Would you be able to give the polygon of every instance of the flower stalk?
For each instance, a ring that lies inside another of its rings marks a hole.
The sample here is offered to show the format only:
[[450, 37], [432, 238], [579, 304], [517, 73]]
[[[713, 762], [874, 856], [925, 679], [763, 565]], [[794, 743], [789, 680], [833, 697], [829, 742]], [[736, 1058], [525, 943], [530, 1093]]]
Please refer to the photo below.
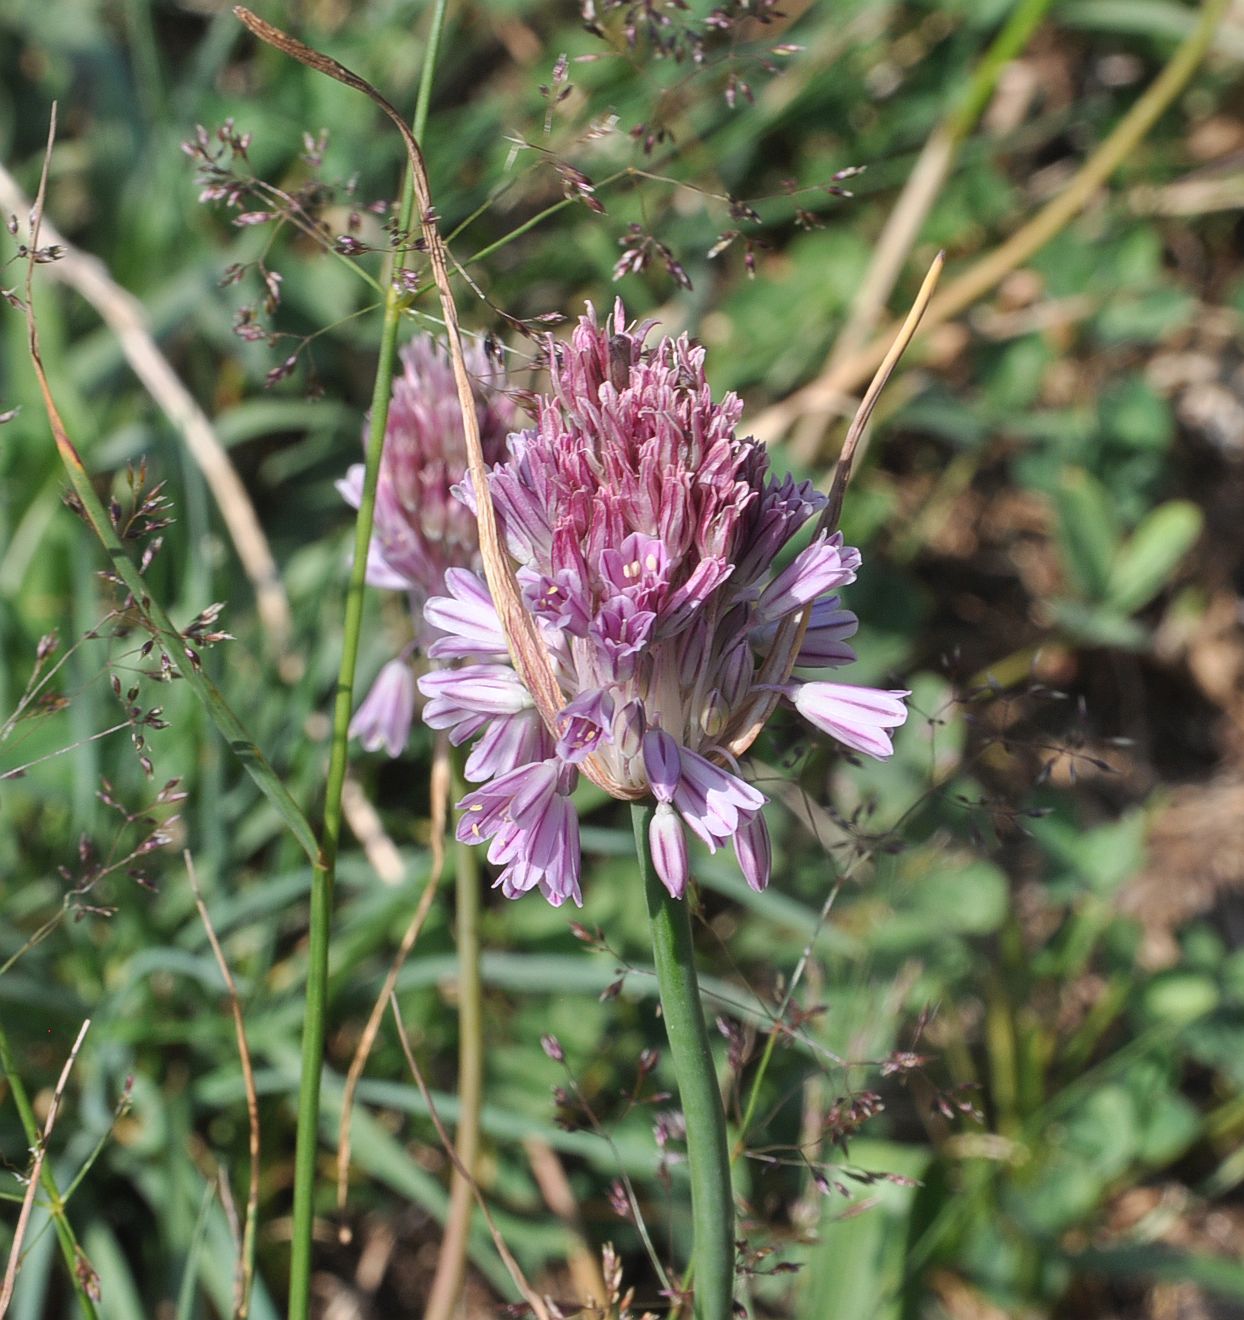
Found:
[[659, 878], [650, 851], [650, 826], [656, 810], [651, 804], [636, 803], [631, 806], [637, 853], [644, 880], [661, 1006], [684, 1115], [692, 1200], [693, 1240], [691, 1264], [695, 1279], [694, 1314], [697, 1320], [727, 1320], [733, 1313], [734, 1247], [734, 1209], [726, 1121], [703, 1012], [695, 966], [689, 903], [673, 897]]
[[[343, 646], [336, 690], [319, 862], [312, 871], [306, 1015], [304, 1019], [297, 1127], [288, 1320], [306, 1320], [310, 1312], [310, 1285], [321, 1082], [327, 1011], [328, 966], [335, 873], [342, 823], [342, 793], [346, 776], [354, 681], [362, 626], [365, 581], [396, 356], [397, 332], [403, 312], [403, 297], [391, 278], [386, 292], [365, 465], [356, 521], [353, 565], [346, 597]], [[353, 74], [238, 7], [234, 12], [256, 35], [296, 58], [351, 85], [371, 91]], [[429, 102], [425, 89], [433, 74], [445, 17], [445, 3], [435, 5], [425, 55], [413, 135], [390, 105], [384, 105], [410, 143], [422, 136]], [[399, 232], [408, 232], [414, 217], [414, 199], [426, 190], [426, 181], [415, 178], [423, 162], [412, 159], [400, 201]], [[394, 275], [401, 269], [405, 258], [399, 249], [394, 256]], [[422, 207], [425, 226], [429, 208]]]

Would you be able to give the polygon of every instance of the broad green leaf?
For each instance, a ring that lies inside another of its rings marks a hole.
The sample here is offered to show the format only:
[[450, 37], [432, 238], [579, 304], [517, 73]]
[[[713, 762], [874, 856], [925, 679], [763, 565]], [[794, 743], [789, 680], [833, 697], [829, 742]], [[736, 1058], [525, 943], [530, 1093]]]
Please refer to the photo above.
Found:
[[[1060, 7], [1059, 16], [1061, 22], [1070, 27], [1107, 32], [1112, 36], [1135, 35], [1172, 41], [1184, 39], [1197, 21], [1197, 10], [1169, 0], [1082, 0]], [[1237, 60], [1244, 59], [1244, 36], [1234, 24], [1220, 24], [1214, 38], [1215, 47], [1221, 52]]]
[[1199, 508], [1190, 501], [1168, 501], [1149, 514], [1119, 550], [1109, 574], [1106, 593], [1113, 609], [1130, 614], [1147, 604], [1166, 584], [1201, 532], [1203, 517]]
[[1141, 625], [1103, 605], [1096, 605], [1074, 600], [1063, 599], [1046, 602], [1046, 607], [1056, 623], [1071, 639], [1086, 645], [1139, 651], [1145, 647], [1149, 635]]
[[1146, 1016], [1154, 1020], [1176, 1023], [1191, 1022], [1209, 1012], [1217, 1006], [1220, 997], [1218, 988], [1210, 978], [1198, 974], [1175, 970], [1155, 978], [1145, 989], [1141, 999], [1141, 1009]]
[[1165, 453], [1174, 438], [1175, 424], [1170, 404], [1141, 375], [1126, 378], [1102, 395], [1098, 408], [1101, 429], [1108, 441], [1131, 450]]
[[1138, 870], [1144, 859], [1148, 817], [1145, 809], [1136, 809], [1126, 813], [1117, 820], [1088, 830], [1074, 813], [1060, 811], [1030, 822], [1027, 828], [1055, 864], [1076, 876], [1077, 883], [1074, 892], [1078, 892], [1083, 884], [1093, 893], [1104, 898], [1112, 896], [1126, 880]]
[[1092, 601], [1105, 598], [1111, 568], [1118, 548], [1119, 534], [1109, 494], [1099, 481], [1084, 469], [1069, 469], [1053, 494], [1057, 512], [1059, 547], [1068, 575], [1080, 594]]
[[1087, 1250], [1072, 1257], [1072, 1262], [1084, 1272], [1122, 1279], [1134, 1286], [1137, 1280], [1145, 1278], [1195, 1287], [1218, 1296], [1244, 1299], [1244, 1266], [1233, 1258], [1172, 1250], [1159, 1244], [1145, 1243]]

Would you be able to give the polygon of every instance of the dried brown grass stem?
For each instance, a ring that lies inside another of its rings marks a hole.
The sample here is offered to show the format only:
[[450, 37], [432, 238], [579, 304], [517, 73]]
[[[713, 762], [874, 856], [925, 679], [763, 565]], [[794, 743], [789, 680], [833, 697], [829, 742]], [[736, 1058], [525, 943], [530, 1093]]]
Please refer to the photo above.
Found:
[[[447, 822], [451, 780], [451, 758], [447, 736], [440, 732], [435, 741], [430, 786], [431, 865], [428, 881], [408, 924], [368, 1018], [345, 1079], [339, 1123], [337, 1163], [337, 1203], [339, 1212], [344, 1210], [348, 1200], [349, 1172], [351, 1156], [351, 1117], [358, 1086], [377, 1036], [386, 1006], [395, 989], [399, 974], [415, 944], [437, 895], [445, 861], [444, 837]], [[352, 1233], [344, 1223], [339, 1229], [340, 1240], [348, 1241]]]
[[191, 853], [185, 849], [183, 856], [196, 906], [214, 956], [227, 988], [244, 1086], [247, 1107], [249, 1171], [247, 1202], [242, 1228], [234, 1291], [234, 1320], [246, 1320], [253, 1281], [256, 1231], [260, 1182], [260, 1125], [257, 1089], [241, 1003], [237, 988], [202, 895]]
[[551, 1320], [550, 1312], [543, 1298], [535, 1292], [505, 1242], [498, 1229], [477, 1182], [465, 1168], [458, 1157], [414, 1056], [404, 1025], [395, 993], [389, 1000], [404, 1057], [419, 1090], [445, 1152], [463, 1178], [469, 1183], [493, 1241], [500, 1257], [520, 1293], [538, 1320]]
[[0, 1287], [0, 1320], [7, 1314], [13, 1295], [22, 1254], [22, 1246], [28, 1227], [42, 1173], [48, 1145], [54, 1128], [71, 1071], [91, 1023], [89, 1017], [83, 1023], [63, 1067], [54, 1090], [40, 1139], [33, 1152], [34, 1160], [27, 1182], [7, 1264], [3, 1283]]

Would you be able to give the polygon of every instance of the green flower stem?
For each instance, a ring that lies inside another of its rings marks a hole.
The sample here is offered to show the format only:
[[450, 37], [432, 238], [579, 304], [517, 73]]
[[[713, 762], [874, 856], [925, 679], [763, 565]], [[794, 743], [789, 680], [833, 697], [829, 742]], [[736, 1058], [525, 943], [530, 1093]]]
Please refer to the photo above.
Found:
[[[363, 489], [356, 521], [353, 564], [346, 596], [342, 653], [336, 691], [319, 860], [312, 871], [306, 1007], [304, 1023], [296, 1137], [288, 1320], [309, 1320], [310, 1286], [321, 1076], [326, 1028], [329, 954], [335, 873], [342, 823], [342, 795], [348, 763], [348, 734], [364, 604], [364, 583], [396, 356], [397, 334], [404, 302], [391, 277], [386, 286], [384, 313], [370, 417]], [[422, 140], [430, 98], [430, 88], [445, 18], [446, 0], [436, 0], [426, 47], [414, 126], [416, 137]], [[409, 232], [414, 212], [414, 187], [408, 171], [402, 195], [398, 230]], [[403, 267], [405, 255], [398, 250], [393, 257], [393, 276]]]
[[[49, 1160], [44, 1158], [40, 1179], [49, 1202], [49, 1208], [66, 1267], [69, 1273], [81, 1313], [88, 1320], [97, 1320], [97, 1311], [86, 1289], [85, 1257], [78, 1243], [65, 1211], [64, 1200], [60, 1192]], [[42, 1134], [23, 1081], [15, 1065], [6, 1032], [0, 1023], [0, 1065], [7, 1080], [29, 1146], [32, 1151], [42, 1142]]]
[[689, 901], [672, 899], [656, 874], [649, 851], [648, 828], [654, 809], [649, 803], [632, 806], [637, 853], [645, 884], [661, 1004], [684, 1116], [692, 1197], [693, 1240], [692, 1263], [696, 1279], [694, 1313], [696, 1320], [729, 1320], [733, 1312], [734, 1256], [734, 1207], [725, 1114], [715, 1072], [695, 968]]

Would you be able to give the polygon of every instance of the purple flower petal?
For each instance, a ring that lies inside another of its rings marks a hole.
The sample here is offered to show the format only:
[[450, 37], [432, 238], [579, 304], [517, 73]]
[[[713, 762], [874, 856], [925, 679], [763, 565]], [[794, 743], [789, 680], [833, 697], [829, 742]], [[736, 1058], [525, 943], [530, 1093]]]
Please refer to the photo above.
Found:
[[[839, 597], [831, 595], [813, 603], [809, 611], [809, 624], [795, 662], [797, 668], [834, 668], [853, 663], [857, 657], [845, 640], [858, 632], [858, 617], [851, 611], [841, 608]], [[750, 637], [751, 645], [762, 655], [768, 655], [780, 624], [774, 620], [752, 630]]]
[[537, 824], [557, 789], [559, 768], [554, 760], [527, 765], [514, 773], [522, 777], [515, 781], [516, 786], [508, 810], [509, 819], [525, 829]]
[[659, 803], [671, 803], [681, 775], [680, 748], [673, 737], [660, 729], [653, 729], [644, 734], [642, 744], [645, 771], [655, 797]]
[[686, 748], [681, 748], [680, 755], [683, 782], [693, 782], [711, 803], [718, 801], [746, 811], [757, 811], [767, 802], [765, 796], [751, 785], [717, 766], [702, 756]]
[[492, 664], [476, 664], [450, 670], [435, 670], [421, 676], [418, 681], [419, 690], [429, 699], [423, 711], [423, 720], [433, 728], [450, 727], [470, 715], [496, 716], [516, 714], [533, 706], [532, 698], [513, 670], [507, 666]]
[[535, 708], [512, 715], [499, 717], [491, 721], [483, 735], [473, 749], [464, 766], [464, 778], [473, 783], [483, 782], [526, 764], [547, 759], [552, 753], [549, 737]]
[[374, 537], [369, 544], [367, 563], [365, 570], [365, 581], [368, 586], [383, 590], [410, 590], [413, 584], [411, 578], [391, 565], [383, 550]]
[[337, 480], [334, 485], [345, 501], [350, 507], [357, 509], [361, 503], [365, 477], [365, 465], [361, 463], [351, 464], [347, 471], [345, 477]]
[[554, 907], [569, 899], [581, 905], [579, 882], [581, 852], [577, 814], [568, 796], [552, 792], [538, 801], [523, 827], [508, 820], [499, 826], [488, 855], [491, 862], [505, 867], [495, 882], [507, 897], [515, 898], [538, 887]]
[[888, 730], [903, 725], [908, 713], [903, 700], [910, 693], [903, 690], [884, 690], [827, 682], [806, 682], [790, 685], [785, 694], [804, 718], [848, 747], [877, 759], [886, 759], [892, 755], [893, 748]]
[[642, 702], [636, 698], [625, 704], [615, 715], [613, 731], [614, 742], [622, 756], [629, 760], [639, 754], [646, 729], [646, 719]]
[[758, 790], [685, 747], [679, 747], [681, 773], [673, 801], [686, 823], [714, 852], [719, 842], [732, 836], [739, 827], [740, 813], [746, 815], [758, 811], [767, 800]]
[[817, 512], [824, 506], [827, 497], [816, 490], [810, 481], [797, 482], [789, 474], [780, 482], [773, 482], [766, 488], [755, 514], [746, 542], [740, 549], [736, 570], [736, 579], [741, 585], [749, 586], [768, 571], [780, 551], [813, 513]]
[[612, 590], [612, 594], [626, 594], [641, 598], [642, 608], [654, 608], [648, 601], [663, 594], [668, 582], [670, 567], [670, 555], [661, 539], [633, 532], [623, 540], [619, 548], [603, 550], [599, 556], [600, 576]]
[[628, 596], [614, 596], [603, 605], [590, 625], [589, 634], [603, 663], [614, 681], [625, 682], [633, 674], [636, 654], [646, 646], [656, 617], [651, 611], [639, 611]]
[[445, 572], [444, 582], [451, 595], [431, 597], [426, 603], [423, 611], [426, 622], [446, 635], [435, 640], [427, 649], [431, 658], [474, 659], [506, 659], [508, 650], [497, 613], [486, 585], [476, 573], [461, 568], [451, 568]]
[[556, 718], [560, 734], [556, 744], [557, 753], [566, 763], [577, 764], [593, 753], [601, 742], [612, 743], [613, 737], [614, 700], [606, 690], [588, 691], [580, 694], [565, 706]]
[[398, 757], [406, 745], [413, 719], [415, 700], [415, 680], [410, 664], [404, 660], [392, 660], [382, 668], [366, 697], [355, 712], [349, 727], [349, 735], [358, 739], [367, 751], [374, 752], [384, 745], [390, 757]]
[[698, 611], [726, 581], [734, 571], [733, 565], [721, 558], [704, 559], [699, 563], [683, 585], [670, 595], [658, 615], [659, 626], [663, 637], [672, 637], [685, 628]]
[[749, 886], [756, 892], [761, 892], [768, 887], [771, 870], [771, 845], [766, 823], [762, 812], [758, 811], [741, 824], [733, 839], [736, 856], [743, 874]]
[[667, 802], [660, 802], [649, 824], [649, 843], [654, 867], [658, 876], [672, 897], [680, 899], [685, 893], [689, 872], [688, 849], [682, 825], [672, 806]]
[[586, 636], [591, 619], [592, 600], [581, 577], [572, 569], [560, 569], [553, 575], [532, 573], [527, 570], [520, 570], [519, 576], [523, 597], [532, 613], [574, 636]]
[[758, 608], [758, 617], [765, 621], [780, 619], [827, 592], [853, 581], [860, 562], [859, 552], [853, 548], [843, 547], [841, 532], [834, 536], [816, 541], [797, 556], [761, 593]]

